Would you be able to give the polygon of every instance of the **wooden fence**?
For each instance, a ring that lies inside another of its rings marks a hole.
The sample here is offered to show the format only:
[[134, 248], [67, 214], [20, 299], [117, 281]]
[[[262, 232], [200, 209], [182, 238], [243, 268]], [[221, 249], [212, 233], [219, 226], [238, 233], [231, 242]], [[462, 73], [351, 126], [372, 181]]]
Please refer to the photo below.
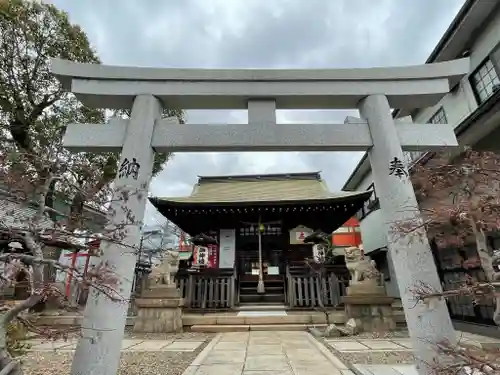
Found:
[[234, 307], [238, 299], [238, 292], [236, 286], [236, 272], [232, 269], [208, 269], [202, 270], [195, 273], [182, 272], [177, 275], [176, 279], [177, 285], [184, 300], [184, 307], [192, 309], [229, 309]]
[[333, 266], [325, 266], [322, 271], [313, 269], [309, 267], [287, 266], [287, 302], [289, 307], [294, 308], [336, 307], [341, 304], [341, 297], [345, 295], [345, 290], [349, 282], [349, 273], [345, 267]]
[[[286, 301], [289, 307], [296, 308], [337, 307], [341, 302], [341, 297], [345, 295], [345, 290], [349, 282], [349, 274], [346, 268], [341, 266], [326, 266], [322, 272], [303, 266], [288, 266], [286, 270]], [[176, 284], [184, 301], [185, 309], [202, 310], [221, 310], [234, 308], [239, 303], [239, 293], [237, 285], [237, 275], [235, 269], [207, 269], [194, 272], [180, 269], [176, 277]], [[139, 295], [141, 287], [133, 293]]]

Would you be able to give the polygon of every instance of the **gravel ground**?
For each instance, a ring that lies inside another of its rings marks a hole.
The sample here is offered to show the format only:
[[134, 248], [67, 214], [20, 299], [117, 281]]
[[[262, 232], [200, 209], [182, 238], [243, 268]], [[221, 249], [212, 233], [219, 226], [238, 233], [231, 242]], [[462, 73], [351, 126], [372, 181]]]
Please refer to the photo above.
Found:
[[[380, 332], [364, 332], [352, 337], [354, 339], [390, 339], [409, 338], [409, 334], [407, 330], [394, 330], [396, 331]], [[342, 339], [342, 336], [341, 338], [338, 339]]]
[[130, 339], [142, 339], [147, 340], [151, 339], [166, 340], [170, 339], [174, 340], [193, 341], [202, 341], [211, 340], [216, 335], [211, 333], [194, 332], [172, 333], [159, 334], [137, 333], [132, 333], [128, 328], [125, 332], [125, 338]]
[[[409, 351], [407, 352], [400, 351], [358, 352], [340, 352], [331, 347], [324, 338], [316, 338], [321, 342], [336, 356], [343, 362], [347, 364], [410, 364], [414, 363], [413, 353]], [[395, 331], [380, 333], [364, 332], [354, 336], [346, 337], [331, 338], [328, 340], [340, 340], [361, 339], [385, 339], [408, 338], [408, 332], [405, 330]]]
[[[197, 333], [191, 332], [179, 334], [132, 334], [127, 332], [126, 337], [137, 339], [171, 339], [197, 341], [205, 341], [205, 343], [192, 352], [123, 352], [121, 358], [121, 365], [117, 375], [181, 375], [183, 372], [210, 341], [214, 336], [213, 334]], [[24, 373], [28, 375], [68, 375], [70, 371], [72, 359], [74, 352], [60, 352], [32, 352], [25, 355], [21, 358]]]
[[340, 360], [346, 364], [413, 364], [414, 362], [413, 352], [390, 352], [386, 351], [382, 352], [368, 352], [364, 353], [360, 352], [354, 353], [345, 352], [341, 352], [337, 351], [330, 347], [329, 346], [330, 351], [337, 356]]

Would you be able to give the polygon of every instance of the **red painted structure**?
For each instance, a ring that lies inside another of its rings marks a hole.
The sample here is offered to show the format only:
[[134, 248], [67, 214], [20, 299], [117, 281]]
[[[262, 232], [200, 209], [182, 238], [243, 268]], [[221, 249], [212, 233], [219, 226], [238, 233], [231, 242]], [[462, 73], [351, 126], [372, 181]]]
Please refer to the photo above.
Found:
[[332, 235], [332, 241], [333, 245], [341, 247], [358, 246], [362, 243], [361, 236], [359, 221], [354, 217], [349, 219], [346, 223], [335, 231]]
[[192, 247], [186, 240], [184, 231], [180, 233], [179, 244], [179, 252], [192, 252]]
[[68, 298], [70, 295], [71, 288], [71, 284], [73, 277], [73, 270], [75, 269], [77, 257], [86, 257], [83, 273], [84, 276], [86, 276], [89, 266], [90, 258], [100, 247], [100, 240], [95, 240], [89, 241], [88, 246], [89, 250], [86, 250], [79, 252], [76, 251], [70, 254], [63, 255], [71, 258], [71, 267], [67, 275], [65, 296]]

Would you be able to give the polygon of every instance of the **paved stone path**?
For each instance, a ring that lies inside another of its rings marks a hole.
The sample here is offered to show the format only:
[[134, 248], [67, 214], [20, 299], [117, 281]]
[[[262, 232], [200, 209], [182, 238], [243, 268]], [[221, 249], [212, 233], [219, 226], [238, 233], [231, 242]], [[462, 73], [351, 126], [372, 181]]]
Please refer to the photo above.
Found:
[[[204, 342], [200, 341], [174, 340], [152, 340], [130, 339], [124, 339], [122, 342], [122, 351], [164, 351], [187, 352], [195, 351]], [[56, 350], [59, 351], [73, 351], [76, 349], [77, 339], [72, 339], [74, 340], [51, 342], [36, 340], [30, 341], [31, 347], [29, 351], [43, 352]]]
[[407, 351], [411, 351], [411, 343], [410, 339], [403, 338], [399, 339], [358, 339], [341, 338], [337, 339], [328, 339], [327, 341], [330, 346], [336, 350], [342, 352], [368, 352]]
[[[328, 339], [327, 341], [330, 346], [336, 350], [342, 352], [377, 352], [412, 351], [412, 345], [409, 338], [377, 339], [369, 339], [345, 338]], [[479, 347], [491, 347], [500, 348], [500, 339], [491, 338], [463, 332], [456, 332], [462, 343]]]
[[[339, 352], [354, 354], [358, 353], [362, 354], [366, 353], [385, 352], [412, 352], [412, 345], [409, 338], [377, 339], [369, 339], [343, 338], [328, 339], [326, 343]], [[377, 365], [353, 364], [354, 369], [358, 375], [416, 375], [417, 371], [413, 364], [397, 365]], [[500, 340], [463, 332], [457, 332], [458, 337], [465, 344], [481, 347], [493, 347], [500, 348]]]
[[357, 364], [353, 366], [359, 375], [419, 375], [414, 365], [363, 365]]
[[237, 332], [223, 333], [216, 336], [182, 375], [332, 375], [354, 375], [351, 371], [325, 347], [318, 342], [306, 332], [279, 332], [273, 331], [267, 332], [252, 331], [248, 332]]

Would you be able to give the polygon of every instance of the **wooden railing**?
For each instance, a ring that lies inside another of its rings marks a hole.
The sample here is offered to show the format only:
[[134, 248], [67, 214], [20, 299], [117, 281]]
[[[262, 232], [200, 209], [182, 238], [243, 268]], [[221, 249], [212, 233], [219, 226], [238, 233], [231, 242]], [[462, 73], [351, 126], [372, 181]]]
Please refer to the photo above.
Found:
[[184, 307], [192, 309], [228, 309], [233, 308], [238, 300], [238, 292], [236, 286], [236, 272], [232, 269], [206, 269], [192, 273], [185, 271], [180, 271], [176, 278], [177, 287], [178, 287], [184, 300]]
[[306, 265], [287, 265], [287, 282], [286, 299], [289, 307], [294, 308], [336, 307], [341, 304], [341, 299], [345, 294], [345, 290], [349, 282], [349, 272], [345, 267], [339, 266], [323, 266], [323, 270], [314, 269]]

